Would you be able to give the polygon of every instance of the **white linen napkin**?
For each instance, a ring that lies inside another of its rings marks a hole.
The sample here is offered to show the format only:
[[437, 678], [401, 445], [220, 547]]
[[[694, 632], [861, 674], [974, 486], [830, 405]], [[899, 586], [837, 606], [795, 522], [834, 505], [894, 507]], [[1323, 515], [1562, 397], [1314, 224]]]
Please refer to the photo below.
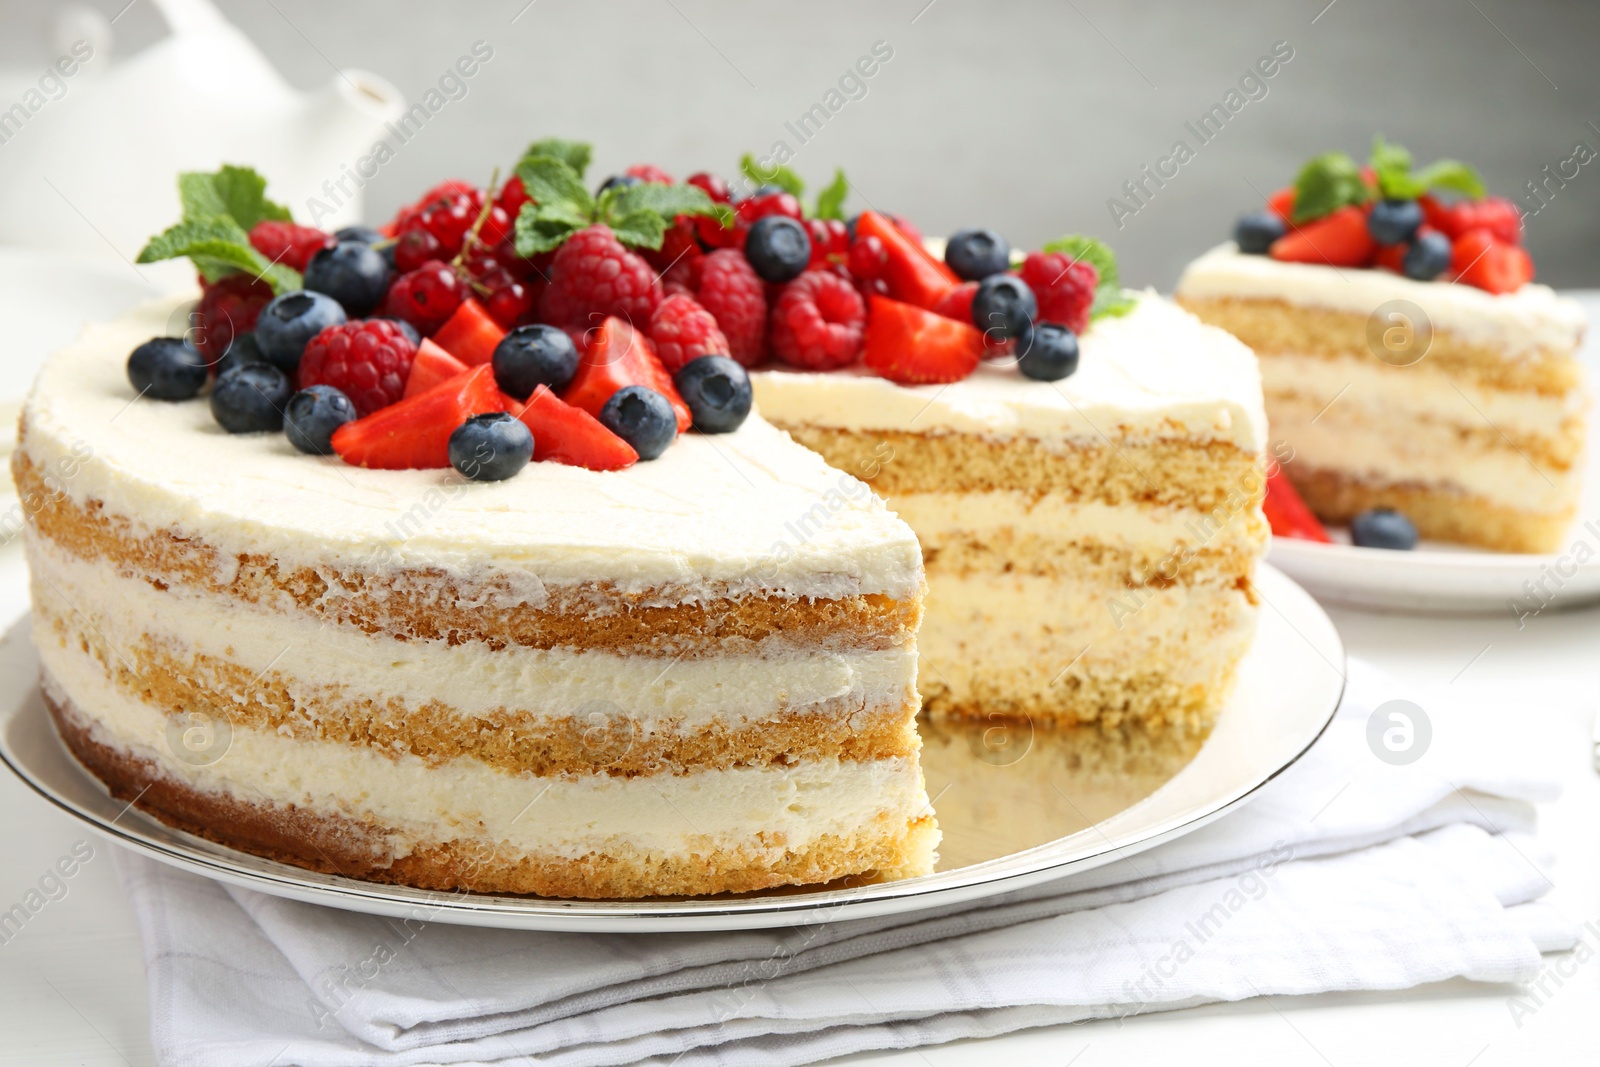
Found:
[[1405, 694], [1375, 668], [1352, 661], [1345, 707], [1313, 750], [1245, 807], [1186, 837], [1081, 876], [998, 898], [911, 915], [742, 933], [637, 935], [520, 933], [363, 916], [230, 888], [124, 853], [118, 865], [141, 927], [151, 995], [152, 1037], [163, 1065], [231, 1063], [245, 1067], [548, 1063], [576, 1067], [647, 1062], [681, 1066], [801, 1064], [868, 1049], [904, 1048], [1037, 1026], [1250, 997], [1356, 989], [1398, 989], [1453, 977], [1512, 983], [1534, 975], [1542, 952], [1572, 948], [1579, 931], [1540, 899], [1549, 888], [1549, 857], [1533, 836], [1533, 803], [1554, 796], [1504, 730], [1504, 709], [1476, 708], [1451, 692], [1421, 701], [1433, 724], [1429, 751], [1409, 766], [1391, 766], [1368, 747], [1368, 720], [1376, 705]]

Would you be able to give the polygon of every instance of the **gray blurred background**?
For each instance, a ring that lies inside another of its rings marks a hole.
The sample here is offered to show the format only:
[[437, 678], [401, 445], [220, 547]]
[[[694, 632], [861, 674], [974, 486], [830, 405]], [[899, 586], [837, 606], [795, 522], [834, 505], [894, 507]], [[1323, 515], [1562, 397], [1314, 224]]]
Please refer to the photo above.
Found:
[[[1234, 217], [1289, 180], [1306, 156], [1336, 147], [1364, 156], [1374, 131], [1410, 147], [1421, 162], [1451, 154], [1479, 166], [1492, 190], [1537, 206], [1526, 186], [1570, 159], [1579, 143], [1600, 151], [1600, 4], [1493, 0], [1246, 2], [977, 2], [970, 0], [734, 4], [700, 0], [500, 0], [462, 3], [301, 0], [218, 0], [296, 87], [326, 85], [336, 67], [370, 69], [416, 100], [478, 39], [495, 51], [467, 88], [367, 188], [368, 217], [378, 220], [440, 178], [458, 176], [483, 181], [534, 137], [559, 133], [596, 144], [595, 177], [635, 162], [655, 162], [680, 177], [705, 167], [731, 174], [742, 151], [764, 154], [780, 139], [796, 151], [791, 164], [815, 187], [842, 165], [859, 192], [850, 202], [906, 214], [931, 235], [974, 224], [994, 226], [1025, 247], [1071, 231], [1111, 240], [1129, 283], [1170, 288], [1185, 262], [1229, 233]], [[1582, 166], [1527, 225], [1540, 279], [1559, 286], [1600, 286], [1600, 159]], [[789, 128], [881, 40], [894, 55], [803, 146]], [[1294, 53], [1207, 144], [1188, 129], [1280, 41]], [[0, 0], [0, 64], [26, 60], [58, 4]], [[95, 0], [89, 5], [117, 15], [115, 55], [123, 58], [166, 33], [148, 1]], [[1140, 206], [1122, 191], [1183, 139], [1195, 155]], [[1117, 227], [1107, 203], [1113, 196], [1138, 209]]]

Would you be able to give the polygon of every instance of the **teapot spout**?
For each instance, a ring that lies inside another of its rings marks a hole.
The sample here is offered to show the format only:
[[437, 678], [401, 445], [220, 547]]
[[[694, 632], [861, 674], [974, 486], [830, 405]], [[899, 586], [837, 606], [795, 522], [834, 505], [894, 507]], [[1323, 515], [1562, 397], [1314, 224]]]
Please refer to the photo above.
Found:
[[305, 99], [287, 139], [299, 144], [300, 165], [291, 170], [292, 181], [283, 190], [297, 219], [326, 230], [361, 222], [362, 191], [394, 153], [385, 125], [397, 119], [403, 110], [401, 94], [390, 82], [364, 70], [344, 71], [328, 85]]

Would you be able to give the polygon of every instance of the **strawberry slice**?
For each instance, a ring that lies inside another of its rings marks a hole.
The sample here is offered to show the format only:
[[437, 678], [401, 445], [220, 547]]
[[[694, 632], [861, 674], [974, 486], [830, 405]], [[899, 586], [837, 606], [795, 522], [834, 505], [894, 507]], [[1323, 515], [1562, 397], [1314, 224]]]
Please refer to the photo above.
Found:
[[960, 321], [968, 323], [972, 322], [971, 306], [979, 283], [970, 281], [963, 283], [948, 291], [932, 309], [937, 314]]
[[1323, 526], [1305, 503], [1281, 467], [1277, 467], [1269, 474], [1262, 508], [1274, 536], [1326, 543], [1331, 543], [1331, 539]]
[[620, 318], [607, 317], [600, 326], [585, 333], [579, 368], [562, 398], [567, 403], [598, 417], [604, 405], [617, 390], [629, 385], [644, 386], [664, 395], [674, 409], [680, 434], [687, 431], [692, 421], [690, 411], [677, 391], [670, 376], [655, 354], [651, 340]]
[[407, 378], [402, 398], [407, 399], [427, 391], [442, 382], [467, 372], [470, 368], [430, 339], [425, 337], [420, 345]]
[[1291, 186], [1278, 190], [1268, 198], [1268, 208], [1286, 223], [1290, 223], [1296, 196], [1295, 188]]
[[1524, 248], [1498, 240], [1487, 228], [1473, 228], [1460, 235], [1453, 243], [1451, 268], [1458, 283], [1471, 285], [1495, 294], [1513, 293], [1534, 278], [1534, 267], [1530, 256]]
[[1271, 258], [1282, 261], [1349, 267], [1366, 266], [1371, 260], [1377, 246], [1368, 230], [1366, 215], [1360, 207], [1347, 206], [1321, 218], [1293, 229], [1273, 243], [1269, 251]]
[[537, 387], [518, 417], [533, 432], [535, 461], [547, 460], [597, 471], [622, 470], [638, 461], [638, 454], [630, 445], [612, 432], [586, 411], [563, 402], [548, 387], [541, 384]]
[[1407, 243], [1402, 242], [1390, 245], [1378, 246], [1373, 258], [1374, 266], [1399, 274], [1403, 273], [1404, 259], [1410, 247]]
[[504, 410], [504, 402], [489, 365], [483, 365], [339, 428], [333, 433], [332, 446], [347, 464], [378, 469], [433, 469], [449, 467], [448, 437], [471, 416]]
[[873, 211], [866, 211], [857, 218], [855, 233], [857, 239], [875, 235], [882, 243], [888, 256], [883, 276], [892, 297], [926, 309], [933, 309], [947, 293], [958, 285], [959, 280], [945, 264], [931, 255], [920, 242], [913, 240], [888, 218]]
[[882, 377], [904, 384], [955, 382], [969, 376], [978, 365], [984, 353], [984, 334], [972, 325], [878, 295], [871, 295], [864, 345], [863, 360], [868, 367]]
[[468, 296], [432, 338], [435, 343], [466, 365], [473, 366], [489, 363], [496, 347], [506, 333], [474, 298]]

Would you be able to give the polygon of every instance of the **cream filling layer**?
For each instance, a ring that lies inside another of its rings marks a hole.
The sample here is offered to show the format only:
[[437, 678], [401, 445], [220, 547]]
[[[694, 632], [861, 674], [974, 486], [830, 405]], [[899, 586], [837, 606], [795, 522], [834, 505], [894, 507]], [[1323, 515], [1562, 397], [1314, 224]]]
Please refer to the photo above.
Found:
[[397, 696], [416, 706], [435, 700], [471, 716], [508, 708], [543, 717], [586, 716], [598, 710], [628, 715], [646, 733], [667, 728], [691, 731], [713, 721], [758, 722], [776, 713], [843, 698], [865, 710], [902, 706], [915, 692], [917, 660], [912, 648], [850, 653], [775, 651], [764, 654], [667, 660], [597, 651], [543, 650], [514, 646], [495, 652], [477, 642], [401, 641], [171, 586], [164, 593], [141, 581], [120, 576], [111, 564], [83, 560], [29, 533], [27, 537], [36, 601], [65, 618], [88, 611], [96, 633], [117, 648], [131, 647], [147, 635], [186, 650], [232, 662], [259, 676], [273, 671], [301, 698], [313, 703], [319, 695], [368, 696], [381, 704]]
[[203, 765], [175, 757], [183, 724], [114, 688], [97, 662], [79, 650], [45, 639], [38, 649], [48, 674], [81, 713], [92, 716], [97, 740], [154, 761], [169, 776], [201, 792], [229, 795], [245, 802], [297, 806], [315, 813], [365, 821], [391, 830], [387, 843], [397, 857], [431, 843], [453, 839], [497, 845], [520, 853], [576, 857], [624, 844], [654, 856], [680, 856], [704, 847], [706, 841], [742, 847], [760, 844], [776, 856], [830, 834], [853, 835], [883, 819], [897, 830], [928, 808], [917, 762], [903, 757], [855, 763], [832, 760], [805, 761], [786, 767], [736, 768], [640, 778], [565, 775], [548, 778], [506, 774], [468, 757], [434, 767], [413, 756], [389, 757], [368, 748], [296, 741], [269, 732], [237, 728], [218, 738]]
[[1367, 316], [1388, 301], [1405, 299], [1424, 311], [1434, 330], [1443, 330], [1514, 358], [1539, 353], [1572, 353], [1580, 345], [1587, 323], [1581, 304], [1533, 282], [1510, 294], [1493, 294], [1472, 286], [1445, 282], [1419, 282], [1390, 272], [1281, 262], [1266, 256], [1240, 254], [1235, 244], [1227, 241], [1188, 264], [1175, 289], [1180, 298], [1217, 299], [1235, 298], [1281, 300], [1291, 304], [1326, 308]]

